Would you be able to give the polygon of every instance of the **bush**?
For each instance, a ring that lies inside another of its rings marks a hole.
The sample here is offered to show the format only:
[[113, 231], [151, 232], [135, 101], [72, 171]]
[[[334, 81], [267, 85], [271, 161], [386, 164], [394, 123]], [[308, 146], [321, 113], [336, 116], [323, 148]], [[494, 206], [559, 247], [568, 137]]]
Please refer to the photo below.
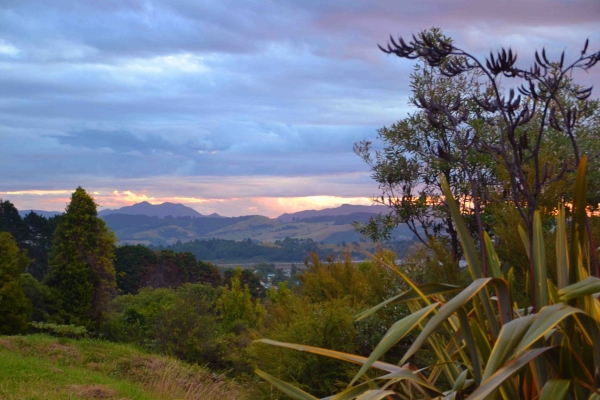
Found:
[[36, 330], [41, 333], [46, 333], [52, 336], [70, 338], [76, 339], [86, 337], [88, 333], [87, 329], [84, 327], [72, 325], [62, 325], [49, 323], [39, 322], [31, 322], [30, 325]]
[[200, 284], [185, 284], [175, 289], [155, 289], [147, 288], [141, 289], [137, 295], [125, 295], [117, 297], [112, 303], [110, 317], [105, 326], [105, 334], [110, 340], [136, 344], [150, 351], [175, 356], [188, 362], [208, 365], [213, 369], [228, 372], [235, 375], [251, 373], [251, 363], [246, 355], [245, 348], [250, 340], [246, 331], [235, 334], [223, 324], [217, 305], [224, 293], [224, 289]]
[[242, 288], [241, 278], [242, 276], [242, 270], [238, 268], [231, 279], [231, 288], [225, 288], [221, 296], [218, 301], [217, 306], [220, 313], [220, 318], [226, 330], [242, 332], [241, 331], [249, 329], [254, 329], [262, 326], [263, 320], [266, 313], [265, 309], [261, 304], [259, 299], [253, 300], [249, 287], [246, 285]]
[[[263, 334], [274, 340], [328, 348], [341, 351], [351, 352], [357, 350], [355, 341], [357, 333], [353, 323], [354, 312], [349, 298], [328, 300], [320, 302], [313, 302], [307, 296], [293, 298], [280, 312], [274, 312], [278, 319], [270, 321], [270, 325]], [[259, 343], [251, 348], [251, 352], [259, 368], [274, 374], [280, 379], [292, 382], [305, 389], [309, 389], [317, 396], [321, 397], [341, 389], [347, 384], [343, 383], [350, 379], [357, 370], [349, 364], [342, 364], [338, 361], [305, 352], [295, 352], [288, 349], [276, 348]], [[271, 388], [265, 387], [262, 394], [265, 398], [271, 398]]]
[[[400, 280], [381, 265], [381, 259], [395, 260], [395, 255], [389, 251], [378, 254], [375, 261], [366, 261], [355, 265], [347, 253], [342, 259], [322, 262], [316, 254], [312, 255], [311, 262], [300, 277], [302, 284], [292, 291], [284, 284], [277, 290], [272, 289], [266, 294], [269, 301], [265, 328], [260, 334], [276, 341], [300, 343], [304, 346], [326, 347], [330, 349], [367, 355], [385, 334], [387, 322], [396, 320], [408, 312], [406, 306], [391, 306], [382, 311], [383, 318], [370, 317], [358, 322], [352, 320], [354, 315], [375, 305], [392, 295], [400, 293]], [[257, 344], [250, 349], [259, 368], [273, 374], [279, 379], [293, 382], [300, 387], [311, 390], [314, 394], [323, 396], [344, 387], [346, 382], [357, 370], [353, 366], [306, 352], [297, 353], [287, 349], [274, 349], [264, 344]], [[270, 398], [283, 394], [272, 392], [278, 389], [266, 384], [255, 397]], [[389, 359], [399, 360], [397, 352], [390, 352]]]

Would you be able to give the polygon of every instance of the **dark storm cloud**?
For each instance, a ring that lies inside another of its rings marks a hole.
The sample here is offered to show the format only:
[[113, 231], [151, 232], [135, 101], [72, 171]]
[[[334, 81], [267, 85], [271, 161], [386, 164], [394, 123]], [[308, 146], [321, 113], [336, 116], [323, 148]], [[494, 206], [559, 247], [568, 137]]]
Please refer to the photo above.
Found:
[[[368, 196], [375, 193], [364, 193], [368, 169], [352, 151], [354, 141], [375, 137], [376, 129], [406, 116], [412, 63], [382, 54], [375, 45], [385, 43], [389, 34], [406, 36], [432, 26], [439, 26], [461, 46], [481, 56], [503, 44], [519, 51], [519, 62], [526, 66], [535, 48], [546, 46], [554, 56], [566, 48], [568, 57], [576, 55], [588, 35], [593, 49], [600, 45], [600, 4], [597, 0], [551, 1], [531, 0], [477, 1], [455, 0], [391, 1], [199, 1], [195, 0], [125, 1], [4, 1], [0, 2], [0, 167], [3, 172], [2, 189], [69, 186], [85, 180], [91, 185], [113, 183], [115, 189], [126, 190], [135, 179], [156, 183], [155, 191], [166, 190], [170, 179], [182, 188], [191, 179], [228, 182], [247, 176], [311, 178], [318, 190], [331, 187], [331, 193], [308, 191], [313, 194], [345, 195]], [[269, 179], [258, 186], [264, 195], [286, 195]], [[315, 182], [331, 182], [346, 172], [356, 179], [354, 195], [349, 180], [342, 186]], [[600, 81], [598, 71], [581, 78], [591, 83]]]
[[92, 149], [110, 149], [120, 153], [135, 153], [146, 154], [158, 152], [162, 152], [180, 155], [185, 155], [198, 149], [196, 147], [187, 143], [180, 145], [175, 144], [156, 134], [147, 135], [143, 138], [136, 136], [130, 132], [124, 131], [109, 131], [91, 130], [87, 130], [79, 131], [63, 136], [49, 136], [55, 139], [60, 143], [76, 147], [80, 147]]

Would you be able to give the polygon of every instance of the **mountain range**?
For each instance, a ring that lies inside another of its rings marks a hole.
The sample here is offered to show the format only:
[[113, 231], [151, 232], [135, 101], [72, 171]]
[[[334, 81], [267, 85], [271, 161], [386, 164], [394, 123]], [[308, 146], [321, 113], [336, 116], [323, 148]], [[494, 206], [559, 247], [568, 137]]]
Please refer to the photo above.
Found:
[[[114, 232], [122, 244], [167, 245], [180, 241], [185, 242], [196, 240], [217, 239], [242, 240], [250, 238], [254, 241], [270, 243], [287, 238], [309, 239], [326, 244], [360, 241], [363, 237], [354, 230], [353, 222], [365, 223], [374, 216], [387, 211], [386, 206], [366, 206], [345, 204], [339, 207], [320, 210], [307, 210], [294, 213], [286, 213], [274, 219], [258, 215], [234, 217], [224, 217], [217, 214], [203, 215], [189, 207], [180, 204], [168, 203], [152, 205], [148, 201], [116, 209], [107, 209], [100, 211], [99, 215]], [[393, 236], [400, 240], [409, 240], [414, 236], [406, 227], [401, 226], [394, 231]], [[51, 217], [59, 212], [43, 212]], [[39, 214], [43, 211], [33, 211]]]
[[18, 210], [19, 214], [22, 218], [24, 217], [31, 212], [33, 212], [45, 218], [51, 218], [57, 215], [63, 214], [61, 213], [63, 212], [56, 211], [52, 211], [36, 210], [31, 209], [27, 210]]
[[165, 202], [165, 203], [155, 205], [145, 201], [129, 206], [125, 206], [118, 209], [104, 209], [97, 214], [101, 217], [112, 214], [145, 215], [155, 217], [164, 218], [168, 216], [177, 217], [190, 217], [194, 218], [205, 217], [210, 217], [223, 218], [216, 213], [206, 216], [189, 207], [176, 203]]
[[335, 208], [330, 208], [319, 210], [307, 210], [294, 213], [284, 213], [276, 219], [283, 222], [289, 222], [311, 218], [325, 216], [337, 216], [348, 215], [358, 213], [363, 213], [376, 214], [388, 212], [388, 207], [381, 205], [374, 205], [370, 206], [358, 205], [344, 204]]

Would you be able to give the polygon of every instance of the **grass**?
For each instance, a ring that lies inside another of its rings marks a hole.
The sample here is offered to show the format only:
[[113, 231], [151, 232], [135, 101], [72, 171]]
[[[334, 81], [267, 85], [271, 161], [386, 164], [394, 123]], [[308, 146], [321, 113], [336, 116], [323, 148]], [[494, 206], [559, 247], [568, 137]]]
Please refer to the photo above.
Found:
[[245, 389], [240, 385], [213, 374], [201, 367], [189, 365], [170, 358], [150, 355], [131, 346], [90, 339], [75, 340], [69, 339], [59, 339], [44, 335], [17, 336], [0, 337], [0, 399], [34, 399], [38, 400], [55, 399], [119, 399], [123, 400], [178, 399], [234, 400], [247, 398]]

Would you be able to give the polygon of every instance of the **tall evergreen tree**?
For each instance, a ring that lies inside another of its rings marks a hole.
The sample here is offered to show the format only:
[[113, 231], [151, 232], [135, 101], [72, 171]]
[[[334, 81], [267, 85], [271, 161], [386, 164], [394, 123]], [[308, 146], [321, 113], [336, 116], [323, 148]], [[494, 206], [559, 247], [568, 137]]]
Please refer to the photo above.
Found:
[[8, 200], [4, 201], [0, 198], [0, 232], [9, 232], [18, 245], [21, 246], [25, 240], [26, 234], [26, 227], [16, 207]]
[[148, 280], [157, 264], [157, 254], [152, 250], [142, 245], [126, 245], [115, 248], [115, 268], [117, 275], [117, 286], [120, 292], [127, 294], [137, 294], [140, 288], [148, 285]]
[[31, 262], [27, 270], [33, 277], [40, 281], [42, 280], [48, 269], [48, 257], [52, 242], [52, 238], [58, 222], [61, 216], [56, 216], [49, 218], [44, 217], [31, 211], [22, 219], [26, 229], [26, 239], [21, 247], [26, 249]]
[[71, 201], [56, 228], [49, 258], [49, 272], [45, 280], [52, 289], [58, 301], [60, 315], [65, 323], [81, 325], [93, 328], [102, 320], [108, 304], [116, 290], [114, 262], [114, 252], [115, 236], [97, 216], [96, 204], [83, 188], [78, 187], [71, 197]]
[[29, 263], [29, 260], [24, 252], [20, 250], [9, 232], [0, 232], [0, 334], [13, 334], [23, 332], [27, 327], [27, 323], [31, 315], [31, 304], [25, 295], [19, 283], [19, 276], [22, 274]]

